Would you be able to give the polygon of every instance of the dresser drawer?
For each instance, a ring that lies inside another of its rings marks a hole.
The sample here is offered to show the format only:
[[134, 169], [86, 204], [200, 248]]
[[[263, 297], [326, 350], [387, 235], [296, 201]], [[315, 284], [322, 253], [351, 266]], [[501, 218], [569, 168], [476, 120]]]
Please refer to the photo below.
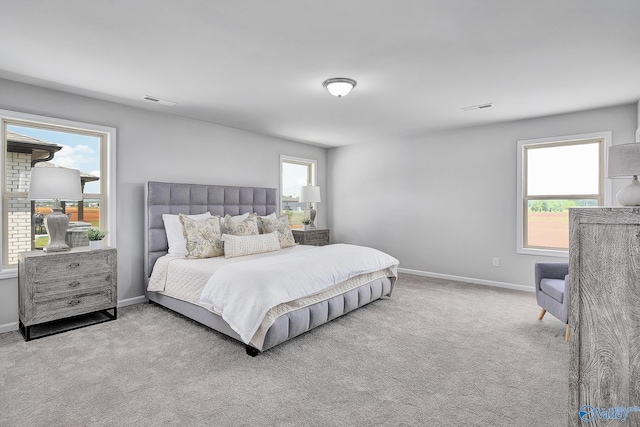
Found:
[[312, 245], [319, 246], [328, 245], [330, 241], [330, 229], [311, 229], [309, 230], [292, 230], [295, 242], [304, 245]]
[[305, 237], [305, 244], [310, 245], [326, 245], [328, 241], [328, 232], [315, 232], [317, 233], [312, 233], [306, 236]]
[[104, 272], [85, 277], [71, 277], [55, 280], [52, 279], [40, 281], [34, 281], [33, 286], [34, 300], [41, 300], [53, 297], [59, 294], [74, 293], [90, 290], [98, 290], [101, 288], [109, 288], [112, 280], [112, 272]]
[[89, 252], [79, 253], [73, 257], [63, 256], [55, 254], [37, 259], [37, 263], [32, 259], [27, 260], [27, 267], [28, 273], [34, 282], [47, 281], [50, 279], [56, 279], [67, 278], [75, 276], [87, 276], [111, 271], [113, 265], [109, 258], [116, 253], [111, 251], [87, 251]]
[[113, 301], [111, 289], [97, 292], [88, 292], [80, 293], [60, 298], [50, 299], [38, 302], [34, 307], [33, 317], [24, 323], [27, 325], [35, 324], [63, 317], [68, 317], [113, 307], [117, 304]]

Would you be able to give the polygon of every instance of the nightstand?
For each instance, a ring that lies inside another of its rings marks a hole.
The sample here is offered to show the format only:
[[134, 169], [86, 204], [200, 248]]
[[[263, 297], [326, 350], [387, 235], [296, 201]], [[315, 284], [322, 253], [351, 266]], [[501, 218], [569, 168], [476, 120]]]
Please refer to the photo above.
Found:
[[115, 248], [106, 248], [98, 250], [90, 250], [87, 246], [64, 252], [54, 252], [32, 251], [19, 253], [18, 275], [19, 329], [26, 341], [81, 327], [117, 319], [117, 253]]
[[319, 229], [299, 230], [295, 229], [297, 230], [292, 230], [295, 242], [304, 245], [310, 245], [321, 246], [328, 245], [330, 241], [330, 229]]

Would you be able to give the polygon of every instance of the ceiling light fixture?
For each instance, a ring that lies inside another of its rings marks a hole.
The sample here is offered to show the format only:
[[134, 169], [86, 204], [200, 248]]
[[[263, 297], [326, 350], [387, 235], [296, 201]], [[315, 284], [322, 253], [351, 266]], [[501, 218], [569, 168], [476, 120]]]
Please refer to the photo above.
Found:
[[358, 84], [355, 80], [347, 78], [331, 78], [323, 81], [323, 86], [327, 89], [329, 93], [339, 98], [340, 98], [350, 93], [350, 91]]

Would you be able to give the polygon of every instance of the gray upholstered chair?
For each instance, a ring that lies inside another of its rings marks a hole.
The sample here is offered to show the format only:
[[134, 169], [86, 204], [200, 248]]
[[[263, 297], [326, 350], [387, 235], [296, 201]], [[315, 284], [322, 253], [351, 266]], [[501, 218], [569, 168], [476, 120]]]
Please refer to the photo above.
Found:
[[538, 320], [542, 320], [547, 311], [566, 324], [565, 340], [568, 341], [569, 337], [568, 312], [568, 285], [569, 287], [568, 274], [569, 267], [568, 263], [535, 263], [535, 286], [536, 296], [538, 304], [542, 309]]

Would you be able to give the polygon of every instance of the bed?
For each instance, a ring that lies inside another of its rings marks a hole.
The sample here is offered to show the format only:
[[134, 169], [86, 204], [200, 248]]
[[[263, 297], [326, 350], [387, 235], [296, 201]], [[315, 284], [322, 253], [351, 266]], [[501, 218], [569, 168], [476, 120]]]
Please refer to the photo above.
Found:
[[[331, 245], [320, 247], [297, 245], [282, 249], [227, 259], [223, 256], [201, 259], [187, 259], [183, 256], [169, 253], [169, 240], [163, 216], [183, 214], [195, 217], [202, 213], [223, 217], [254, 213], [264, 218], [277, 212], [277, 191], [273, 188], [245, 187], [157, 182], [150, 181], [145, 184], [145, 235], [144, 274], [149, 302], [158, 304], [183, 315], [245, 344], [247, 354], [254, 357], [260, 353], [371, 302], [390, 295], [397, 275], [397, 260], [375, 249], [346, 245]], [[281, 281], [283, 286], [291, 283], [294, 288], [284, 291], [292, 300], [284, 300], [261, 309], [260, 302], [269, 298], [281, 284], [267, 282], [268, 277], [273, 282]], [[245, 294], [231, 298], [225, 294], [222, 301], [205, 300], [205, 296], [215, 298], [226, 285], [229, 289], [246, 288], [248, 292], [266, 292], [260, 296]], [[332, 275], [337, 283], [310, 290], [308, 283], [318, 282], [317, 277], [326, 277]], [[271, 270], [273, 265], [286, 263], [293, 267], [286, 270], [287, 274], [272, 272], [270, 277], [260, 269]], [[348, 273], [335, 273], [349, 259]], [[244, 330], [238, 325], [245, 322], [254, 329]], [[266, 232], [258, 238], [272, 239]], [[244, 317], [240, 320], [231, 316], [238, 313]]]

